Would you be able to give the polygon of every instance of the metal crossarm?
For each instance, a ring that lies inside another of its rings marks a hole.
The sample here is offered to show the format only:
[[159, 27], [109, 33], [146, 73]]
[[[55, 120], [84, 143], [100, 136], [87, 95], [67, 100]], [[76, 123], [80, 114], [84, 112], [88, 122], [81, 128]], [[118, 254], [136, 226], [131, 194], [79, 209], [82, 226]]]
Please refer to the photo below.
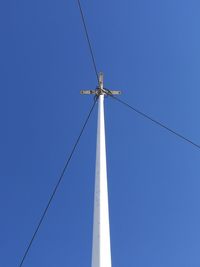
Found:
[[106, 93], [106, 94], [115, 95], [120, 95], [121, 93], [121, 91], [117, 90], [110, 90], [104, 89]]
[[117, 90], [109, 90], [103, 87], [103, 75], [102, 71], [99, 75], [99, 84], [97, 88], [95, 89], [97, 90], [82, 90], [81, 89], [80, 94], [87, 95], [99, 95], [97, 96], [102, 95], [120, 95], [121, 93], [121, 91]]
[[97, 94], [97, 90], [81, 90], [80, 93], [81, 94], [87, 95], [92, 94]]

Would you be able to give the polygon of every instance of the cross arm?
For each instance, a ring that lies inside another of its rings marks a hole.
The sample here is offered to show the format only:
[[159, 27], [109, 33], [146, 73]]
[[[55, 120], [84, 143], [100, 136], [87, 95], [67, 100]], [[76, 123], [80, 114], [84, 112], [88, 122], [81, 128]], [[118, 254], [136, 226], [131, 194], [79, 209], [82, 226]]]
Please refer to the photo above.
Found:
[[92, 95], [90, 94], [96, 95], [94, 94], [98, 95], [102, 94], [109, 95], [120, 95], [121, 93], [121, 91], [117, 90], [110, 90], [103, 88], [102, 90], [98, 88], [95, 90], [82, 90], [81, 89], [80, 94], [85, 95]]
[[87, 95], [93, 94], [97, 94], [97, 90], [82, 90], [81, 89], [80, 94]]
[[121, 91], [117, 90], [109, 90], [107, 89], [105, 90], [106, 94], [116, 95], [120, 95], [121, 93]]

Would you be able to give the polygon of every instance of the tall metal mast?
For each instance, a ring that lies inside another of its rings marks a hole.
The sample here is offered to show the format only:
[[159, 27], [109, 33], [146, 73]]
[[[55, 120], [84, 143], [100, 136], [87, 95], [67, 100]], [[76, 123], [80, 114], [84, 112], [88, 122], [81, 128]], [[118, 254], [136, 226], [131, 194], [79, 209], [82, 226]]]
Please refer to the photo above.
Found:
[[93, 94], [97, 95], [98, 99], [98, 114], [97, 133], [96, 156], [96, 164], [95, 183], [94, 206], [93, 231], [92, 261], [92, 267], [112, 267], [111, 258], [110, 233], [109, 218], [108, 192], [107, 179], [106, 151], [105, 132], [104, 109], [104, 96], [107, 94], [120, 94], [120, 91], [109, 91], [103, 88], [103, 75], [101, 72], [99, 75], [99, 85], [96, 90], [87, 90], [81, 91], [81, 94]]

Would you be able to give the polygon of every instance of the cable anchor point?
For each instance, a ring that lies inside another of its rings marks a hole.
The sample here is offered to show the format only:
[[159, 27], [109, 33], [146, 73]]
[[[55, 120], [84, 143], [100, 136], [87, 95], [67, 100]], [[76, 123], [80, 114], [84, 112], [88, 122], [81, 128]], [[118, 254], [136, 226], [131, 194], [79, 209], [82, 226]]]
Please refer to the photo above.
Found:
[[121, 91], [117, 90], [111, 90], [104, 88], [104, 76], [102, 72], [100, 72], [99, 75], [99, 83], [95, 90], [82, 90], [81, 89], [80, 94], [85, 95], [92, 95], [90, 94], [98, 96], [101, 95], [120, 95], [121, 93]]

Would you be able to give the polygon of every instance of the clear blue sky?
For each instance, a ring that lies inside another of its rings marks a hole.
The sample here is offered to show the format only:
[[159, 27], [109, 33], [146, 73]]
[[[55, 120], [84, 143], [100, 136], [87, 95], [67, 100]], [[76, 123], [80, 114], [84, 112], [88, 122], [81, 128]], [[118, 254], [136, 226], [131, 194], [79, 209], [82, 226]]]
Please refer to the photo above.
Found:
[[[48, 0], [22, 1], [7, 0], [0, 3], [0, 86], [1, 90], [0, 105], [1, 130], [0, 135], [0, 266], [5, 267], [17, 266], [49, 197], [90, 107], [93, 98], [78, 95], [81, 89], [92, 89], [96, 87], [96, 81], [76, 1], [56, 1]], [[110, 99], [106, 99], [107, 151], [113, 267], [196, 267], [200, 265], [200, 151]], [[99, 70], [104, 71], [106, 87], [120, 89], [124, 92], [121, 98], [200, 144], [199, 106], [200, 92], [200, 37], [199, 33], [200, 17], [200, 2], [196, 0], [143, 0], [103, 1], [82, 0], [84, 10]], [[55, 267], [59, 266], [82, 267], [90, 266], [91, 258], [94, 174], [96, 131], [96, 108], [57, 194], [24, 265], [28, 267]]]

